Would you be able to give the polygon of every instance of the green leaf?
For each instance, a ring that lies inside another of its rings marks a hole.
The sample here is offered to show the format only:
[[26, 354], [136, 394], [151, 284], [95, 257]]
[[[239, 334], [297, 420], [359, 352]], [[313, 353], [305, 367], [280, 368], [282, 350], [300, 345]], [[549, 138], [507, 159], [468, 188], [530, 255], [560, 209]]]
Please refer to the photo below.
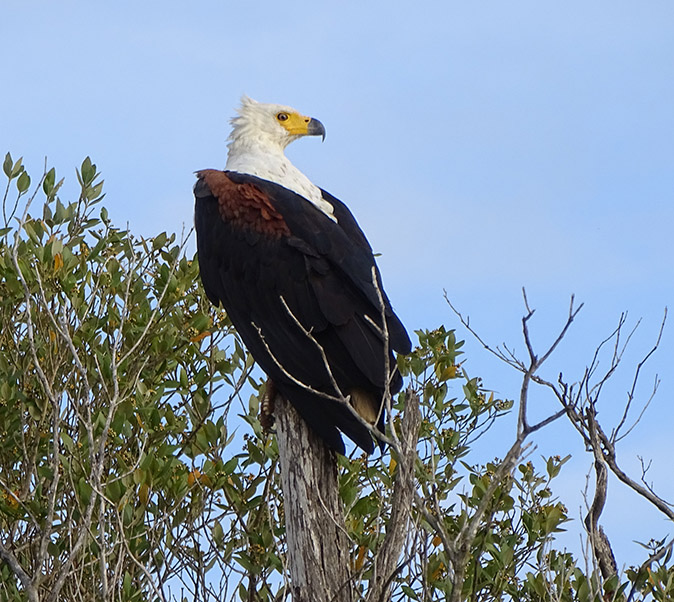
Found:
[[20, 175], [17, 181], [17, 188], [20, 193], [24, 193], [30, 186], [30, 181], [31, 183], [30, 177], [24, 170]]
[[223, 469], [224, 473], [230, 475], [237, 469], [238, 463], [238, 459], [236, 458], [232, 458], [224, 464]]
[[82, 182], [85, 187], [88, 187], [93, 181], [96, 175], [96, 166], [91, 161], [90, 157], [88, 155], [82, 163], [80, 173], [81, 171]]
[[557, 456], [549, 457], [546, 462], [546, 470], [550, 479], [556, 477], [559, 473], [562, 467], [572, 456], [568, 455], [561, 459]]
[[52, 192], [54, 188], [56, 175], [55, 173], [55, 169], [51, 168], [47, 173], [44, 178], [43, 185], [43, 190], [48, 197]]
[[167, 236], [165, 232], [163, 232], [158, 235], [152, 240], [152, 246], [153, 250], [157, 250], [165, 245], [167, 240]]
[[406, 585], [402, 585], [401, 588], [402, 592], [406, 594], [410, 600], [419, 600], [419, 599], [416, 592], [410, 587]]
[[65, 220], [66, 214], [66, 209], [59, 199], [56, 200], [55, 209], [53, 215], [53, 219], [55, 224], [60, 224]]
[[205, 314], [198, 314], [192, 321], [192, 326], [200, 333], [206, 330], [210, 325], [210, 317]]
[[12, 178], [11, 177], [13, 162], [11, 156], [12, 155], [8, 152], [5, 157], [3, 164], [3, 170], [5, 174], [8, 178]]
[[25, 170], [22, 164], [22, 157], [20, 157], [14, 164], [12, 167], [10, 175], [10, 179], [12, 179], [16, 177]]
[[89, 501], [93, 490], [91, 486], [84, 477], [81, 477], [77, 484], [77, 490], [83, 503], [86, 505]]
[[212, 534], [214, 542], [220, 547], [224, 541], [224, 532], [222, 526], [220, 522], [216, 520], [212, 530]]
[[127, 572], [126, 572], [123, 579], [123, 590], [124, 594], [127, 598], [130, 596], [131, 592], [132, 580], [131, 575]]
[[254, 572], [259, 571], [259, 567], [253, 562], [248, 554], [242, 552], [235, 556], [235, 560], [247, 571], [251, 573], [256, 573]]

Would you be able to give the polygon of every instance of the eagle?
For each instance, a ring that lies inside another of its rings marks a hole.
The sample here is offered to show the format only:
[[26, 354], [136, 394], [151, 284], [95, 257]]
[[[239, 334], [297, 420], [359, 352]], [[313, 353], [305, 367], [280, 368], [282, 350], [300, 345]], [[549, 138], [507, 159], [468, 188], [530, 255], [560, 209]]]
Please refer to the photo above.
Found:
[[225, 170], [205, 169], [197, 172], [195, 188], [195, 224], [200, 275], [206, 295], [214, 305], [223, 307], [253, 358], [269, 378], [274, 389], [294, 406], [303, 419], [328, 447], [344, 455], [343, 433], [368, 454], [375, 450], [371, 430], [354, 416], [354, 409], [366, 423], [383, 432], [385, 420], [385, 395], [399, 392], [403, 383], [392, 351], [407, 355], [411, 350], [410, 338], [386, 295], [370, 244], [346, 204], [315, 185], [287, 159], [284, 152], [288, 144], [303, 136], [326, 136], [323, 124], [287, 106], [261, 103], [244, 96], [237, 116], [233, 117]]

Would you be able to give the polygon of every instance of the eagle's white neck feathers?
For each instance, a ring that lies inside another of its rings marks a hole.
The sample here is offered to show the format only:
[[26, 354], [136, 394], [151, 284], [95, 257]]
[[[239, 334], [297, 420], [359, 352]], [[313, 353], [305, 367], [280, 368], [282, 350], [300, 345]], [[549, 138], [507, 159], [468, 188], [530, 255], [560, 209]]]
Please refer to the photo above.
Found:
[[287, 106], [259, 103], [244, 96], [237, 116], [231, 120], [232, 131], [229, 137], [228, 149], [227, 170], [256, 176], [276, 183], [295, 192], [309, 201], [335, 221], [332, 204], [323, 199], [321, 190], [308, 179], [301, 171], [296, 168], [284, 154], [285, 146], [301, 136], [291, 134], [278, 122], [276, 116], [281, 112], [297, 114], [295, 110]]

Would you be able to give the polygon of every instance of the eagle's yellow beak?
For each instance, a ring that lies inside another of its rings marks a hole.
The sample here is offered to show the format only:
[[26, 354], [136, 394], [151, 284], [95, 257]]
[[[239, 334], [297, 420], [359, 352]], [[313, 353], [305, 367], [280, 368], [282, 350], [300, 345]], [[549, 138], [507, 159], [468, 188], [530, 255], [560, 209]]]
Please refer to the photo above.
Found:
[[325, 138], [325, 129], [322, 123], [317, 119], [302, 115], [298, 113], [280, 113], [277, 116], [278, 122], [292, 135], [320, 135], [324, 141]]

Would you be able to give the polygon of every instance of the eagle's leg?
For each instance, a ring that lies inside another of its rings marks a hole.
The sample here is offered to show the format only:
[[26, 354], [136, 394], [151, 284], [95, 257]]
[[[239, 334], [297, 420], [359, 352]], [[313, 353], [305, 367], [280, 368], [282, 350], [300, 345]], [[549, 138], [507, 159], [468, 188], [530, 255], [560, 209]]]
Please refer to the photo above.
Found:
[[277, 393], [276, 388], [271, 378], [268, 378], [265, 386], [265, 392], [260, 403], [259, 416], [259, 420], [264, 434], [266, 435], [272, 432], [275, 420], [274, 413], [274, 401]]

